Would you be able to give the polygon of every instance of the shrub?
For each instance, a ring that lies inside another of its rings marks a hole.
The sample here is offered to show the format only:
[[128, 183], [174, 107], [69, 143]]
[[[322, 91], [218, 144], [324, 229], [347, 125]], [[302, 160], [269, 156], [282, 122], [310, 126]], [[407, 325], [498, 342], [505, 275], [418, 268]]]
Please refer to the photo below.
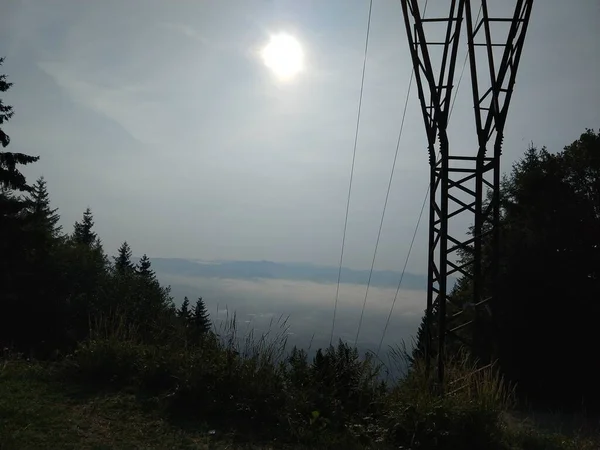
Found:
[[508, 426], [505, 418], [514, 398], [512, 389], [506, 385], [493, 366], [477, 367], [465, 353], [447, 361], [444, 386], [436, 386], [432, 375], [420, 359], [414, 362], [406, 377], [389, 387], [379, 380], [380, 367], [369, 354], [360, 359], [357, 350], [342, 342], [318, 352], [311, 362], [305, 352], [294, 348], [286, 357], [285, 350], [287, 329], [284, 320], [270, 334], [238, 336], [234, 317], [228, 324], [193, 341], [189, 341], [182, 330], [160, 344], [140, 339], [135, 328], [125, 326], [118, 319], [101, 321], [95, 324], [88, 340], [79, 345], [66, 367], [78, 380], [98, 386], [120, 388], [127, 386], [152, 399], [171, 416], [198, 419], [222, 431], [246, 432], [256, 437], [277, 437], [279, 441], [291, 440], [315, 446], [341, 446], [348, 448], [399, 446], [412, 449], [495, 449], [592, 448], [585, 440], [568, 440], [561, 436], [543, 435], [522, 427]]
[[[460, 448], [465, 449], [496, 448], [501, 440], [502, 428], [501, 416], [512, 403], [513, 392], [505, 383], [493, 366], [479, 368], [470, 361], [467, 355], [463, 354], [447, 362], [444, 386], [435, 386], [422, 361], [416, 361], [407, 377], [392, 390], [388, 399], [386, 418], [389, 424], [389, 440], [404, 445], [408, 445], [414, 449], [425, 448], [448, 449]], [[442, 397], [436, 394], [441, 390], [445, 393]]]

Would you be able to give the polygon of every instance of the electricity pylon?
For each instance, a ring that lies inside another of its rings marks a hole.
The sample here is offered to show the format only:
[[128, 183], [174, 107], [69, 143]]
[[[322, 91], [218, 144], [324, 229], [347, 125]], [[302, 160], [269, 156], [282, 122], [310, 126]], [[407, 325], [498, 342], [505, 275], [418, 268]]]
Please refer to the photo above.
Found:
[[[500, 208], [500, 160], [504, 128], [532, 7], [533, 0], [502, 0], [502, 7], [515, 5], [512, 17], [490, 17], [487, 0], [478, 1], [479, 14], [474, 18], [471, 0], [453, 0], [442, 2], [450, 8], [448, 14], [441, 17], [423, 17], [417, 0], [401, 0], [419, 98], [427, 135], [430, 167], [430, 192], [426, 359], [430, 362], [433, 344], [437, 344], [437, 377], [441, 386], [444, 376], [444, 353], [447, 337], [453, 336], [472, 348], [483, 342], [490, 342], [477, 333], [484, 329], [495, 334], [494, 314], [497, 297]], [[448, 121], [453, 101], [454, 76], [463, 20], [465, 21], [477, 143], [476, 148], [469, 154], [451, 151], [448, 136]], [[452, 297], [452, 287], [449, 282], [453, 276], [462, 276], [470, 282], [472, 297], [469, 303], [474, 313], [459, 325], [452, 322], [465, 311], [465, 304], [459, 305]], [[464, 224], [465, 215], [473, 225], [470, 235], [451, 230], [449, 226], [457, 222]], [[445, 28], [443, 37], [427, 40], [426, 26], [441, 26]], [[501, 41], [496, 40], [496, 29], [508, 28]], [[470, 339], [458, 330], [468, 326], [473, 327]], [[484, 265], [481, 257], [485, 242], [486, 259], [490, 264]], [[490, 280], [492, 288], [484, 290], [484, 280]], [[437, 330], [431, 330], [432, 319], [437, 319]], [[436, 52], [441, 54], [441, 61], [431, 55]], [[463, 256], [461, 264], [457, 263], [459, 254]], [[490, 318], [482, 323], [483, 316]], [[478, 72], [478, 63], [483, 64]]]

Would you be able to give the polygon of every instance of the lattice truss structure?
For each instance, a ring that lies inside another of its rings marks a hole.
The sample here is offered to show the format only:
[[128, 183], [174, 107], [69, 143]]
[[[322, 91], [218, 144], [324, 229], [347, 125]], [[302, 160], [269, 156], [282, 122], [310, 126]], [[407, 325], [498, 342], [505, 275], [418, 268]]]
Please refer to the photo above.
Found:
[[[430, 170], [430, 203], [427, 314], [429, 324], [436, 323], [436, 329], [428, 328], [428, 357], [436, 355], [439, 382], [444, 380], [444, 349], [450, 336], [472, 347], [478, 342], [491, 342], [477, 335], [477, 329], [493, 332], [493, 313], [496, 299], [494, 284], [498, 270], [500, 207], [499, 195], [500, 177], [500, 159], [504, 128], [532, 7], [533, 0], [496, 0], [492, 6], [497, 7], [501, 3], [505, 16], [490, 15], [488, 1], [449, 0], [435, 6], [445, 10], [443, 16], [424, 17], [417, 0], [401, 0], [403, 13], [428, 143]], [[449, 116], [452, 109], [456, 62], [461, 34], [466, 35], [475, 122], [472, 150], [450, 148], [448, 133]], [[457, 301], [452, 295], [452, 281], [463, 276], [472, 288], [469, 301]], [[464, 234], [465, 218], [472, 226], [471, 234]], [[482, 251], [492, 253], [484, 259], [492, 263], [483, 266]], [[484, 289], [484, 281], [491, 281], [491, 289]]]

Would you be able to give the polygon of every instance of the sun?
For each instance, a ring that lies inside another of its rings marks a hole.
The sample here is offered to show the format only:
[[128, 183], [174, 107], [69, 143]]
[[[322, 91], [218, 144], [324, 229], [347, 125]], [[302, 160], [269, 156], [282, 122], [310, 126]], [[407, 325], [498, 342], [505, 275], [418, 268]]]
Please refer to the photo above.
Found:
[[265, 65], [270, 68], [277, 78], [284, 81], [292, 79], [296, 75], [304, 69], [304, 53], [300, 44], [297, 39], [290, 35], [285, 33], [281, 33], [276, 35], [272, 35], [269, 42], [263, 49], [261, 53], [262, 58]]

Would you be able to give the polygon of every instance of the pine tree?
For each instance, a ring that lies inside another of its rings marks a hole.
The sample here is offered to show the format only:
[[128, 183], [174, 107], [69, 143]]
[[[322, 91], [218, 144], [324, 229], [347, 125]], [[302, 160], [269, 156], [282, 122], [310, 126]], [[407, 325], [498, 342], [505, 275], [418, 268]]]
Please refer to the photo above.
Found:
[[[6, 121], [10, 120], [14, 113], [12, 107], [8, 105], [4, 105], [2, 99], [0, 99], [0, 124], [2, 124]], [[4, 92], [8, 91], [13, 84], [6, 81], [6, 75], [2, 74], [0, 76], [0, 92]], [[5, 134], [3, 130], [0, 127], [0, 142], [4, 148], [9, 144], [10, 140], [9, 136]], [[3, 63], [5, 58], [0, 58], [0, 67]]]
[[[18, 153], [0, 151], [0, 282], [5, 293], [10, 291], [9, 285], [15, 280], [13, 275], [24, 270], [18, 267], [27, 253], [29, 239], [23, 231], [23, 218], [22, 211], [29, 205], [28, 201], [20, 196], [17, 192], [27, 192], [31, 189], [27, 184], [24, 175], [18, 170], [17, 165], [25, 165], [36, 161], [40, 158]], [[12, 107], [3, 103], [0, 97], [0, 141], [3, 149], [9, 145], [10, 139], [1, 126], [10, 120], [14, 113]], [[0, 74], [0, 92], [3, 93], [9, 90], [12, 84], [7, 81], [6, 75]], [[0, 67], [5, 59], [0, 58]]]
[[67, 308], [64, 300], [67, 294], [65, 275], [64, 241], [61, 235], [61, 228], [58, 224], [60, 217], [55, 209], [50, 207], [50, 198], [44, 178], [40, 177], [36, 181], [31, 190], [26, 197], [28, 204], [22, 215], [24, 224], [23, 229], [27, 236], [29, 247], [27, 254], [27, 276], [32, 282], [21, 289], [21, 298], [30, 310], [23, 316], [27, 318], [23, 328], [31, 347], [43, 353], [48, 352], [66, 342], [66, 318]]
[[[426, 355], [427, 337], [427, 312], [425, 309], [421, 322], [414, 339], [412, 352], [406, 355], [410, 366], [414, 365], [417, 360], [424, 360]], [[430, 351], [430, 356], [433, 357], [437, 354], [436, 341], [435, 336], [437, 336], [437, 332], [436, 327], [438, 323], [437, 318], [439, 307], [438, 308], [439, 303], [435, 302], [431, 312], [431, 325], [428, 327], [431, 334], [430, 341], [431, 346]]]
[[169, 320], [175, 315], [176, 311], [170, 295], [170, 288], [161, 286], [154, 272], [151, 268], [151, 263], [149, 258], [144, 254], [134, 269], [136, 275], [134, 285], [135, 292], [133, 295], [137, 310], [137, 314], [140, 319], [147, 322], [158, 323], [165, 320]]
[[[17, 165], [24, 165], [35, 162], [40, 158], [20, 153], [0, 152], [0, 153], [0, 187], [7, 189], [27, 192], [31, 189], [27, 184], [24, 175], [17, 169]], [[0, 125], [2, 125], [10, 120], [14, 113], [12, 106], [5, 105], [0, 97]], [[6, 75], [0, 73], [0, 92], [7, 92], [13, 84], [7, 81]], [[10, 142], [10, 138], [0, 126], [0, 142], [4, 148], [8, 146]], [[4, 58], [0, 58], [0, 67], [4, 61]]]
[[[501, 183], [500, 245], [499, 266], [497, 283], [490, 278], [482, 280], [484, 293], [494, 293], [493, 301], [489, 303], [492, 321], [482, 312], [475, 323], [458, 331], [472, 333], [474, 344], [470, 349], [481, 362], [497, 358], [497, 366], [508, 381], [516, 382], [518, 392], [524, 394], [531, 403], [542, 408], [581, 408], [583, 403], [588, 411], [600, 410], [600, 390], [597, 381], [600, 377], [597, 360], [588, 356], [597, 353], [597, 319], [600, 311], [600, 280], [600, 133], [588, 129], [581, 137], [558, 153], [530, 147]], [[452, 294], [453, 302], [462, 305], [471, 299], [473, 285], [466, 276], [458, 282], [456, 292]], [[483, 242], [483, 267], [491, 267], [491, 239]], [[466, 310], [451, 323], [456, 327], [473, 319], [473, 312]], [[472, 256], [465, 252], [457, 265], [463, 264]], [[457, 339], [447, 339], [447, 344], [458, 343]], [[455, 352], [447, 347], [446, 354], [451, 355]]]
[[93, 216], [91, 209], [87, 207], [83, 214], [82, 222], [75, 222], [74, 227], [73, 239], [75, 243], [87, 246], [91, 248], [99, 244], [98, 238], [96, 233], [92, 229], [94, 225]]
[[57, 213], [58, 208], [51, 209], [49, 195], [47, 191], [47, 184], [43, 176], [37, 179], [28, 197], [30, 201], [29, 216], [31, 224], [37, 230], [50, 238], [59, 238], [62, 228], [58, 223], [61, 216]]
[[109, 277], [109, 263], [97, 234], [93, 230], [94, 224], [92, 211], [88, 206], [83, 214], [82, 221], [74, 223], [74, 230], [65, 247], [65, 276], [69, 301], [71, 305], [69, 321], [72, 325], [72, 333], [75, 339], [85, 338], [89, 330], [89, 317], [108, 314], [115, 309], [117, 299], [113, 296], [111, 291], [113, 284]]
[[116, 275], [126, 276], [130, 275], [134, 273], [134, 266], [132, 262], [131, 263], [132, 252], [127, 242], [124, 242], [120, 247], [118, 251], [118, 256], [114, 258], [115, 262], [114, 264]]
[[[48, 323], [48, 315], [31, 302], [37, 299], [38, 286], [45, 283], [36, 277], [37, 273], [31, 262], [35, 250], [35, 243], [31, 233], [27, 226], [27, 209], [30, 205], [29, 199], [20, 194], [32, 190], [18, 166], [31, 164], [40, 158], [20, 153], [15, 153], [2, 150], [9, 145], [10, 139], [3, 127], [12, 117], [14, 113], [13, 108], [0, 100], [0, 262], [0, 345], [14, 344], [23, 348], [34, 343], [40, 333], [40, 317]], [[0, 94], [8, 91], [13, 84], [7, 81], [6, 75], [0, 74]], [[0, 67], [5, 59], [0, 58]]]
[[189, 300], [187, 296], [186, 296], [180, 308], [177, 312], [177, 316], [183, 320], [186, 324], [189, 320], [190, 316], [189, 304]]
[[150, 281], [156, 281], [156, 276], [154, 272], [151, 268], [151, 263], [149, 259], [145, 253], [138, 263], [136, 267], [136, 273], [145, 280]]
[[207, 309], [205, 304], [202, 298], [200, 297], [193, 308], [192, 313], [192, 322], [195, 330], [201, 334], [205, 333], [209, 331], [211, 327], [211, 323]]

